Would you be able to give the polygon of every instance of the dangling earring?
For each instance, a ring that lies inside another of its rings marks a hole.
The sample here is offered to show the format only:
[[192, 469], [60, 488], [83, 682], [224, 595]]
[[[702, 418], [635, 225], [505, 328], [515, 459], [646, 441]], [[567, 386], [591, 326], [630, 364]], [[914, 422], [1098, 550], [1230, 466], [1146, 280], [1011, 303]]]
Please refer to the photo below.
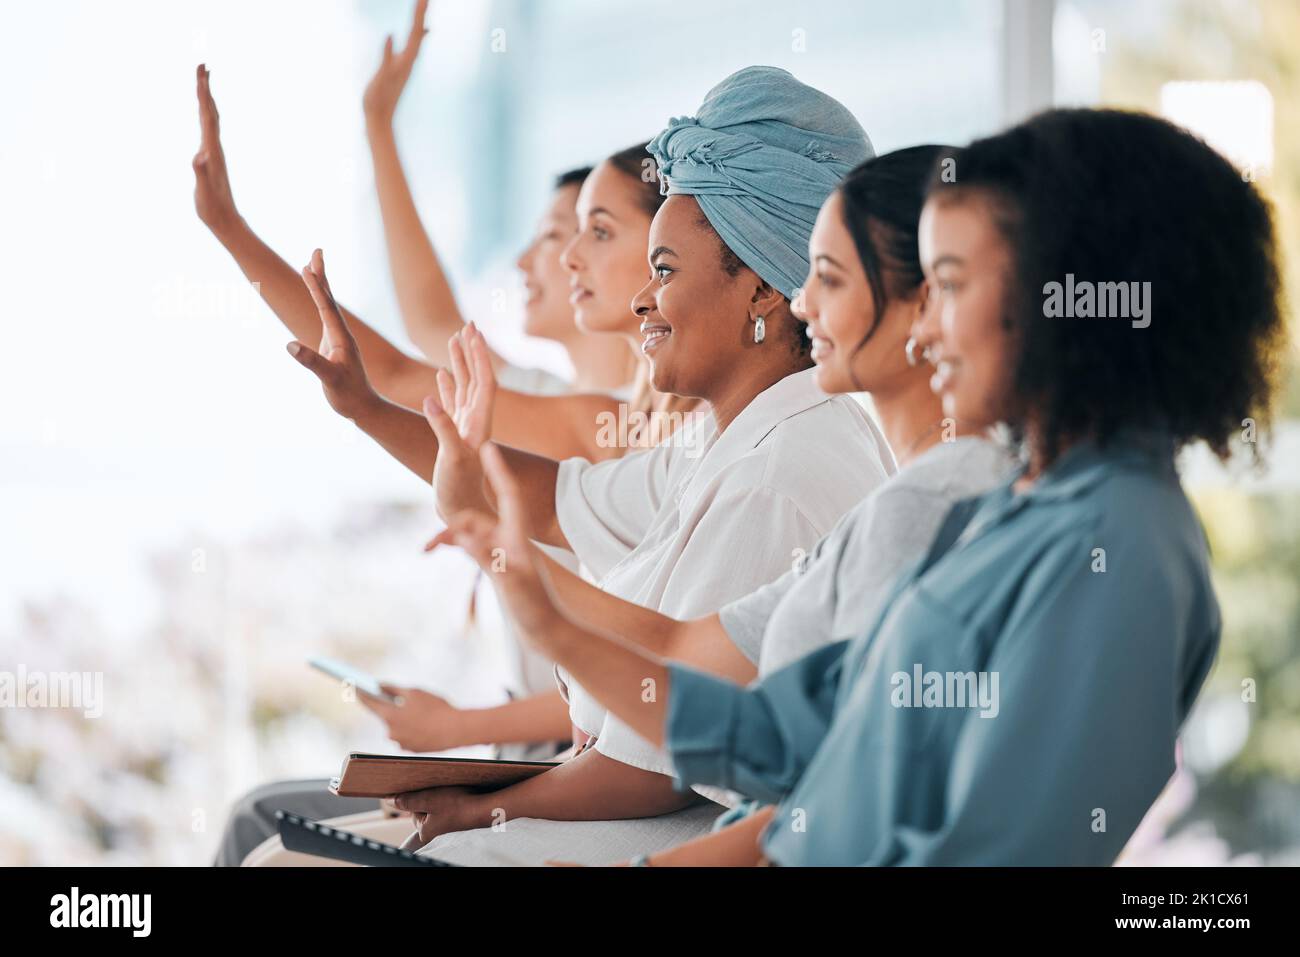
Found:
[[915, 338], [910, 335], [905, 345], [905, 355], [907, 363], [910, 367], [914, 367], [918, 366], [920, 359], [916, 353], [919, 344]]
[[763, 342], [765, 335], [765, 324], [763, 315], [756, 316], [754, 332], [754, 340], [755, 344]]

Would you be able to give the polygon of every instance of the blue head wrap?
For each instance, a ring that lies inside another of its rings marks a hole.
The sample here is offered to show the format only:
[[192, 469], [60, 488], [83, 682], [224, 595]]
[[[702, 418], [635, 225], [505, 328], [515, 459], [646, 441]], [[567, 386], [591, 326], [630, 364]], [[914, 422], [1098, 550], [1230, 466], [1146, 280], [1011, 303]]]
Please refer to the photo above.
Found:
[[789, 72], [775, 67], [751, 66], [730, 75], [708, 93], [696, 116], [676, 118], [646, 147], [658, 162], [662, 193], [694, 195], [704, 215], [728, 247], [761, 278], [789, 298], [804, 281], [809, 270], [808, 242], [819, 208], [849, 170], [875, 155], [869, 139], [853, 115], [835, 99], [796, 80]]

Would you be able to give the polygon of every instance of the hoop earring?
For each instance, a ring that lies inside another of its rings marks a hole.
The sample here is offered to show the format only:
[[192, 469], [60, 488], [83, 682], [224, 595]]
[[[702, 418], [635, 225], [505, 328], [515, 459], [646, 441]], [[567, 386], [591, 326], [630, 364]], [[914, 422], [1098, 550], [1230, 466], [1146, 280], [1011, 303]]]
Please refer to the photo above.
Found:
[[754, 332], [754, 340], [755, 344], [764, 342], [765, 334], [765, 326], [764, 317], [760, 315], [756, 317]]
[[914, 337], [909, 336], [905, 346], [905, 354], [906, 360], [909, 366], [914, 368], [919, 365], [920, 359], [916, 352], [918, 344]]

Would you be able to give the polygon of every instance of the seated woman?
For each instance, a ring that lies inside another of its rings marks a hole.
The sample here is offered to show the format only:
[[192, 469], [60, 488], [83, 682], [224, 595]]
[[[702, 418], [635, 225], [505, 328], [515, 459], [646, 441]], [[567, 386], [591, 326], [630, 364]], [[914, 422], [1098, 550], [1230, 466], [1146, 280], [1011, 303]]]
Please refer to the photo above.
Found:
[[[680, 782], [731, 787], [777, 807], [660, 858], [661, 863], [1104, 865], [1113, 861], [1173, 770], [1175, 739], [1213, 661], [1221, 626], [1203, 532], [1178, 480], [1173, 454], [1200, 439], [1222, 458], [1230, 456], [1242, 422], [1266, 424], [1284, 335], [1272, 217], [1257, 191], [1206, 145], [1164, 121], [1135, 113], [1075, 110], [1049, 112], [960, 152], [933, 184], [921, 221], [921, 260], [939, 301], [919, 333], [937, 367], [933, 382], [947, 414], [971, 424], [1011, 426], [1025, 465], [1009, 483], [951, 510], [921, 561], [902, 575], [873, 619], [747, 688], [681, 664], [665, 663], [628, 642], [580, 625], [564, 613], [528, 543], [527, 494], [492, 444], [482, 450], [500, 519], [472, 511], [453, 517], [448, 535], [484, 563], [498, 548], [495, 581], [522, 630], [646, 740], [666, 745]], [[1128, 284], [1128, 308], [1096, 318], [1064, 317], [1051, 303], [1068, 274], [1079, 296]]]
[[[645, 239], [651, 218], [662, 201], [657, 184], [641, 178], [642, 146], [619, 151], [590, 173], [580, 170], [561, 175], [534, 239], [517, 261], [529, 293], [524, 306], [525, 332], [562, 342], [575, 368], [574, 395], [539, 398], [532, 391], [557, 392], [557, 382], [545, 382], [531, 370], [513, 369], [488, 350], [491, 363], [504, 384], [494, 415], [497, 432], [529, 450], [563, 457], [578, 455], [599, 459], [621, 455], [628, 446], [598, 442], [597, 416], [615, 414], [626, 402], [643, 414], [663, 413], [665, 422], [685, 408], [677, 397], [656, 395], [641, 375], [635, 388], [627, 379], [644, 364], [638, 346], [629, 348], [637, 324], [626, 304], [641, 284]], [[406, 48], [395, 56], [389, 49], [366, 93], [366, 116], [391, 267], [404, 323], [421, 347], [432, 350], [430, 326], [459, 333], [429, 354], [435, 363], [451, 366], [465, 362], [462, 340], [481, 339], [474, 324], [464, 324], [434, 248], [419, 219], [392, 140], [392, 116], [423, 36], [423, 4], [419, 7]], [[464, 709], [422, 689], [403, 688], [405, 707], [383, 713], [393, 739], [411, 750], [437, 750], [482, 743], [504, 746], [512, 757], [549, 757], [569, 734], [568, 709], [554, 687], [551, 664], [521, 642], [516, 642], [515, 699], [495, 707]], [[256, 236], [235, 207], [207, 70], [200, 66], [196, 82], [203, 142], [194, 160], [196, 211], [294, 335], [313, 342], [320, 340], [320, 319], [300, 276]], [[316, 817], [371, 808], [375, 802], [335, 798], [326, 792], [324, 779], [265, 784], [239, 800], [224, 831], [217, 863], [235, 864], [275, 831], [275, 808]], [[374, 401], [401, 424], [401, 403], [418, 404], [435, 385], [437, 369], [406, 355], [349, 313], [369, 378], [388, 402]], [[591, 265], [602, 269], [601, 282], [589, 280], [578, 309], [569, 303], [570, 275], [583, 275]], [[407, 413], [421, 445], [427, 445], [428, 429], [421, 414]], [[593, 233], [600, 234], [600, 249], [592, 251]]]
[[[632, 303], [642, 321], [656, 389], [707, 400], [710, 411], [654, 449], [595, 465], [578, 459], [560, 463], [510, 449], [508, 454], [528, 480], [532, 534], [539, 542], [572, 547], [605, 591], [681, 618], [703, 615], [777, 577], [830, 530], [842, 515], [894, 471], [891, 452], [859, 404], [846, 396], [827, 396], [816, 384], [802, 325], [791, 315], [789, 297], [807, 272], [807, 238], [821, 203], [849, 168], [871, 149], [862, 128], [840, 104], [774, 68], [748, 68], [726, 79], [710, 93], [697, 120], [681, 127], [696, 135], [677, 140], [683, 169], [698, 165], [700, 180], [669, 180], [669, 196], [652, 223], [649, 258], [653, 278]], [[643, 818], [684, 809], [692, 801], [673, 792], [671, 778], [602, 753], [598, 744], [552, 771], [494, 794], [494, 808], [459, 800], [464, 794], [447, 788], [437, 796], [457, 813], [437, 816], [446, 831], [488, 827], [504, 813], [513, 826], [523, 817], [576, 821]], [[467, 502], [484, 503], [475, 447], [485, 436], [484, 391], [470, 381], [456, 397], [448, 387], [442, 398], [459, 421], [460, 431], [432, 397], [426, 407], [438, 439], [434, 484], [445, 515]], [[718, 810], [686, 811], [672, 840], [705, 830]], [[333, 315], [325, 289], [316, 289], [324, 316], [344, 336], [341, 317]], [[714, 196], [705, 188], [711, 175], [713, 187], [729, 182], [727, 192]], [[587, 735], [600, 729], [578, 722]]]

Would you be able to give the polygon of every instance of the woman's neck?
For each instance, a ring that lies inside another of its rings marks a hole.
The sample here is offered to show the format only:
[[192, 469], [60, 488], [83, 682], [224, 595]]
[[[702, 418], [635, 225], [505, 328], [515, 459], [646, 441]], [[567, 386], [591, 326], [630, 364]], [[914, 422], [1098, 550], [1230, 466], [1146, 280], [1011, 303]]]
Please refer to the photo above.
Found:
[[757, 396], [783, 379], [805, 369], [792, 367], [789, 362], [751, 363], [736, 374], [719, 383], [717, 391], [705, 398], [710, 407], [719, 433], [725, 430], [731, 423]]
[[634, 379], [638, 363], [636, 355], [629, 352], [626, 340], [620, 336], [578, 332], [570, 339], [561, 343], [566, 350], [574, 370], [574, 377], [571, 385], [574, 392], [611, 393], [629, 386]]
[[1025, 470], [1015, 482], [1013, 488], [1016, 493], [1021, 493], [1033, 487], [1042, 477], [1064, 454], [1081, 440], [1079, 436], [1058, 437], [1054, 456], [1049, 462], [1044, 455], [1045, 444], [1041, 437], [1043, 431], [1032, 421], [1025, 427], [1026, 444], [1029, 451]]
[[929, 377], [923, 370], [905, 377], [905, 381], [895, 388], [878, 390], [871, 393], [874, 405], [882, 430], [900, 468], [904, 467], [945, 438], [957, 434], [964, 434], [956, 424], [950, 429], [945, 428], [941, 399], [930, 390]]

